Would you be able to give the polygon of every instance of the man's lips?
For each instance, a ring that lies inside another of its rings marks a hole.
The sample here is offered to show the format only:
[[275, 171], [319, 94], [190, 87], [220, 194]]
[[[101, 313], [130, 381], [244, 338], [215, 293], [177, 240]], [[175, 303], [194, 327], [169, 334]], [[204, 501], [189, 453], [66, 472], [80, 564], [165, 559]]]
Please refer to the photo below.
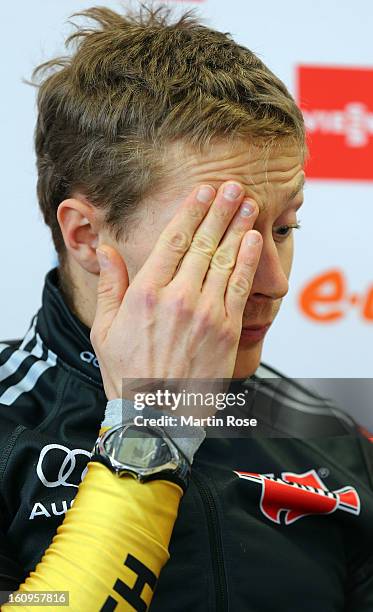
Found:
[[242, 329], [255, 330], [261, 329], [265, 327], [269, 327], [272, 323], [272, 321], [268, 321], [270, 322], [254, 324], [250, 325], [243, 325]]
[[265, 335], [270, 327], [273, 321], [269, 321], [271, 322], [261, 324], [259, 323], [248, 326], [244, 325], [241, 332], [241, 338], [253, 341], [253, 342], [261, 340]]

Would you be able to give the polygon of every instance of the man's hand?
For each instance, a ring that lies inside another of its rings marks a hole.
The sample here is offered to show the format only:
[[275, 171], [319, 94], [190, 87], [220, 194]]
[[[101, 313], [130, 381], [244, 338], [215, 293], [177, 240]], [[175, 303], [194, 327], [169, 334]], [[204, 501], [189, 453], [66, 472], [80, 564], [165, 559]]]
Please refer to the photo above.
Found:
[[218, 191], [207, 185], [195, 189], [179, 208], [173, 218], [161, 234], [150, 256], [129, 286], [127, 269], [119, 253], [107, 245], [98, 247], [97, 254], [101, 268], [98, 290], [96, 315], [91, 332], [91, 340], [100, 364], [106, 395], [109, 400], [123, 396], [123, 383], [127, 379], [197, 379], [232, 378], [242, 326], [242, 318], [260, 256], [262, 245], [262, 236], [252, 228], [259, 210], [253, 200], [244, 200], [244, 191], [239, 183], [229, 181], [221, 186]]

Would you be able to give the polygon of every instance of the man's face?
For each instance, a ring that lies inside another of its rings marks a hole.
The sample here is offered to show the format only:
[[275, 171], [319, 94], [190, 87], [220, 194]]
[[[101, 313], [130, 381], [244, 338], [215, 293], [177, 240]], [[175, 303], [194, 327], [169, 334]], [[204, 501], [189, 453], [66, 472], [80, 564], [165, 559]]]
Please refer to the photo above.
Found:
[[[247, 195], [257, 202], [260, 211], [254, 227], [263, 235], [263, 249], [249, 298], [243, 314], [243, 328], [233, 377], [244, 377], [252, 375], [259, 365], [264, 337], [257, 338], [258, 334], [244, 330], [245, 327], [266, 325], [272, 323], [288, 290], [288, 283], [293, 257], [293, 232], [286, 227], [297, 224], [297, 212], [303, 201], [302, 187], [304, 179], [301, 154], [297, 146], [288, 144], [276, 145], [265, 157], [263, 149], [238, 142], [234, 145], [221, 143], [213, 145], [209, 154], [199, 155], [183, 152], [180, 147], [170, 151], [170, 171], [165, 186], [142, 205], [126, 239], [115, 245], [127, 264], [130, 282], [146, 260], [162, 231], [171, 219], [179, 205], [196, 185], [208, 183], [217, 188], [226, 180], [236, 180], [241, 183]], [[107, 244], [107, 237], [101, 234]]]

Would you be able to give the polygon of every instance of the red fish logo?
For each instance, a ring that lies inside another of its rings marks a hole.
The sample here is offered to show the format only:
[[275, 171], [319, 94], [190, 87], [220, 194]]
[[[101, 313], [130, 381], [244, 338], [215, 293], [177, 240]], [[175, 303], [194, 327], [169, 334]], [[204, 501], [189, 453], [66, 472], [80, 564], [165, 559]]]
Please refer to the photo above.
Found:
[[359, 516], [361, 506], [359, 496], [355, 488], [348, 486], [331, 492], [327, 489], [315, 470], [311, 470], [302, 474], [297, 474], [290, 472], [283, 472], [280, 478], [248, 472], [234, 471], [240, 478], [260, 484], [262, 488], [260, 507], [264, 515], [273, 522], [280, 524], [280, 513], [285, 511], [285, 525], [289, 525], [301, 518], [308, 515], [323, 514], [330, 514], [338, 510], [344, 511]]

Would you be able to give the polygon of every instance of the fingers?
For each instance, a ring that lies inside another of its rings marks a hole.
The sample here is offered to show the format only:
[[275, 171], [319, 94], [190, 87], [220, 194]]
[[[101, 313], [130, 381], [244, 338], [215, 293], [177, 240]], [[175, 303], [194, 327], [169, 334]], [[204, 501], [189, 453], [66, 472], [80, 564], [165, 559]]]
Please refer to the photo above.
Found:
[[136, 280], [143, 284], [161, 288], [167, 285], [172, 279], [180, 263], [191, 243], [194, 233], [208, 211], [214, 199], [216, 192], [214, 188], [208, 185], [201, 185], [192, 192], [180, 207], [173, 218], [161, 234], [153, 250], [142, 268], [136, 276]]
[[238, 182], [230, 181], [223, 184], [219, 189], [215, 199], [208, 212], [196, 231], [191, 242], [190, 246], [183, 259], [177, 274], [177, 280], [182, 284], [192, 285], [201, 290], [201, 288], [213, 257], [221, 240], [237, 210], [244, 196], [244, 191], [242, 187]]
[[245, 234], [241, 243], [235, 267], [229, 279], [225, 296], [225, 304], [227, 316], [242, 322], [242, 315], [252, 287], [254, 277], [259, 261], [263, 244], [261, 234], [255, 230], [251, 230]]
[[117, 251], [111, 247], [105, 245], [98, 248], [96, 252], [98, 261], [100, 266], [100, 275], [97, 290], [97, 304], [95, 317], [91, 332], [91, 339], [93, 346], [98, 345], [105, 340], [107, 333], [119, 309], [129, 284], [128, 274], [126, 266], [123, 260]]
[[204, 282], [202, 290], [204, 294], [208, 294], [215, 299], [223, 299], [227, 288], [227, 284], [230, 276], [235, 267], [237, 257], [243, 237], [248, 230], [252, 229], [258, 214], [258, 208], [254, 200], [249, 199], [245, 199], [239, 208], [225, 235], [219, 245], [211, 261], [209, 269]]

